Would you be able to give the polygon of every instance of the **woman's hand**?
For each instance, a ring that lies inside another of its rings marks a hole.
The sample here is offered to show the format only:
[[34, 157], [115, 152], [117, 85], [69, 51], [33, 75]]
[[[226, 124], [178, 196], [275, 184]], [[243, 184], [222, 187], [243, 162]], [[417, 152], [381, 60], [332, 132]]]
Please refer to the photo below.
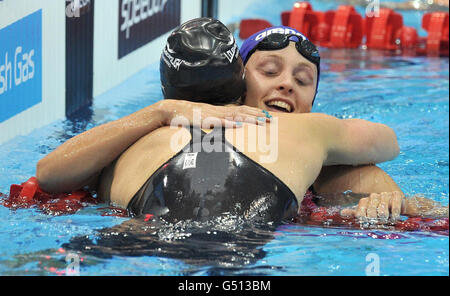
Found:
[[269, 113], [264, 112], [260, 109], [249, 107], [244, 105], [240, 106], [236, 106], [232, 105], [228, 106], [216, 106], [208, 104], [177, 100], [165, 100], [157, 103], [157, 108], [164, 110], [165, 118], [164, 125], [168, 126], [173, 125], [177, 126], [182, 125], [186, 126], [187, 125], [199, 126], [202, 128], [208, 128], [217, 127], [219, 124], [224, 127], [230, 128], [242, 126], [242, 122], [260, 125], [264, 125], [265, 123], [270, 121], [270, 116], [266, 115]]
[[378, 219], [387, 221], [389, 218], [394, 221], [398, 220], [403, 212], [404, 208], [404, 196], [399, 192], [386, 192], [379, 194], [373, 193], [367, 198], [361, 198], [356, 208], [344, 209], [340, 212], [342, 216], [350, 217], [354, 217], [360, 220], [374, 219]]
[[442, 218], [449, 217], [449, 206], [442, 206], [437, 202], [433, 200], [427, 198], [416, 196], [411, 197], [405, 200], [405, 215], [413, 217], [419, 217], [417, 216], [428, 218]]
[[380, 194], [373, 193], [367, 198], [362, 198], [356, 207], [344, 209], [341, 211], [341, 215], [347, 217], [353, 217], [364, 221], [374, 219], [385, 221], [389, 220], [396, 221], [400, 219], [400, 215], [403, 215], [413, 217], [419, 217], [439, 218], [448, 217], [448, 207], [443, 207], [438, 203], [430, 199], [415, 196], [408, 199], [400, 192], [385, 192]]

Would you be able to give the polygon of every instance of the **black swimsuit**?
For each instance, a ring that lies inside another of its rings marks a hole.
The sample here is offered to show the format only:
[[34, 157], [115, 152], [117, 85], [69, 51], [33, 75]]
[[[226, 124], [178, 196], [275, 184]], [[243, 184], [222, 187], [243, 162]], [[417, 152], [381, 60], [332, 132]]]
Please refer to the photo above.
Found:
[[225, 214], [239, 215], [247, 219], [253, 219], [264, 222], [279, 222], [293, 219], [297, 215], [298, 204], [294, 193], [280, 180], [270, 172], [246, 156], [225, 140], [225, 129], [216, 129], [208, 134], [197, 128], [190, 128], [192, 138], [189, 144], [182, 150], [164, 164], [152, 175], [131, 200], [127, 209], [132, 217], [148, 214], [161, 217], [168, 222], [173, 222], [189, 219], [202, 221]]

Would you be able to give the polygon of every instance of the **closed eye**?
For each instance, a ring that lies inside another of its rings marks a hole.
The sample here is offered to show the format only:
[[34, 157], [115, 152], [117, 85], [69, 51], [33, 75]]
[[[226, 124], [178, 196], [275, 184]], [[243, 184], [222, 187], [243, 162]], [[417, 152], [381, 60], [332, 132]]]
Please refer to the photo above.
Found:
[[275, 76], [279, 74], [282, 69], [282, 67], [278, 61], [273, 59], [265, 59], [259, 66], [260, 72], [267, 76]]
[[277, 73], [276, 71], [264, 70], [264, 73], [269, 76], [273, 76], [278, 74]]
[[294, 76], [296, 81], [298, 85], [305, 86], [311, 85], [313, 82], [308, 76], [302, 75], [297, 75], [299, 76]]

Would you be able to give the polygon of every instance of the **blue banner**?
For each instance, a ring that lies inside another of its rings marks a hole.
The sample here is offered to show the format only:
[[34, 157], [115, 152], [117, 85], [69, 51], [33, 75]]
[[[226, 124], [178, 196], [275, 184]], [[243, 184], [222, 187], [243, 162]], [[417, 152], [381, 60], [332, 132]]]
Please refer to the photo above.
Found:
[[42, 100], [42, 9], [25, 17], [14, 23], [0, 30], [0, 123], [41, 102]]

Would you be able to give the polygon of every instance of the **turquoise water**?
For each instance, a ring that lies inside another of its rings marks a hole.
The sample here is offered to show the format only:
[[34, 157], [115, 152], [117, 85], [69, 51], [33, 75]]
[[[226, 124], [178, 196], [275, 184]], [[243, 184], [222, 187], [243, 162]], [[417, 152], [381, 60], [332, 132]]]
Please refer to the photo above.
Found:
[[[149, 236], [149, 242], [140, 237], [104, 238], [114, 232], [106, 231], [106, 235], [98, 235], [98, 230], [120, 226], [129, 219], [101, 216], [99, 209], [105, 205], [89, 206], [73, 215], [55, 217], [46, 215], [35, 209], [24, 209], [13, 211], [0, 206], [0, 275], [32, 274], [54, 275], [62, 273], [68, 265], [66, 254], [57, 250], [71, 241], [81, 241], [86, 237], [99, 245], [113, 247], [81, 254], [80, 275], [365, 275], [373, 254], [379, 259], [380, 275], [449, 275], [449, 237], [435, 233], [356, 230], [295, 225], [284, 225], [274, 230], [249, 229], [244, 225], [225, 227], [227, 221], [208, 226], [190, 225], [165, 225], [157, 236]], [[356, 50], [330, 51], [322, 49], [323, 62], [321, 83], [313, 112], [322, 112], [342, 118], [360, 118], [388, 124], [397, 132], [401, 149], [400, 156], [393, 161], [380, 165], [400, 186], [407, 195], [421, 194], [448, 205], [449, 196], [449, 58], [390, 57], [378, 52], [367, 52]], [[19, 184], [35, 174], [35, 166], [38, 160], [69, 138], [87, 129], [132, 113], [161, 99], [158, 64], [153, 64], [118, 86], [95, 99], [90, 118], [58, 121], [0, 145], [0, 192], [8, 193], [10, 184]], [[259, 7], [256, 13], [261, 17], [272, 16], [274, 25], [279, 23], [271, 13]], [[283, 3], [279, 11], [288, 9], [292, 4]]]

